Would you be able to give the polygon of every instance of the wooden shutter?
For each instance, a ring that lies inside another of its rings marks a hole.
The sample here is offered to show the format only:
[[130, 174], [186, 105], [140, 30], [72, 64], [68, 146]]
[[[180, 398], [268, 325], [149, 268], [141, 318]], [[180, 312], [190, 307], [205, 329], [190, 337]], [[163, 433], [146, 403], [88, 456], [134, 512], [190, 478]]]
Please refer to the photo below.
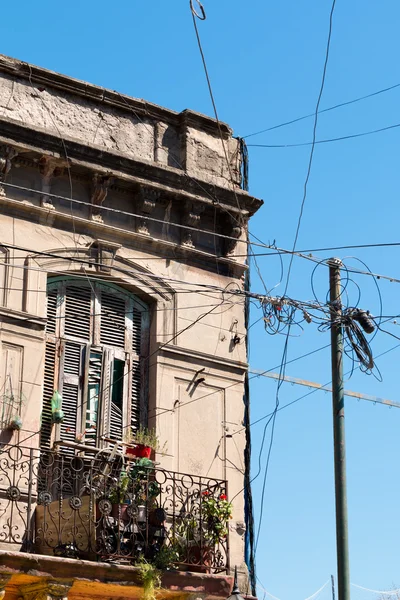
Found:
[[67, 284], [65, 291], [65, 311], [64, 334], [73, 337], [83, 339], [86, 341], [90, 341], [91, 329], [91, 288], [83, 282], [81, 283]]
[[58, 287], [54, 287], [48, 290], [47, 295], [47, 313], [46, 334], [56, 334], [57, 319], [57, 315], [58, 297], [59, 299], [58, 291]]
[[101, 291], [101, 312], [100, 335], [100, 340], [101, 344], [124, 349], [125, 347], [125, 326], [126, 300], [122, 297], [109, 292]]
[[[71, 341], [62, 341], [61, 359], [60, 366], [60, 383], [59, 388], [62, 395], [62, 409], [65, 415], [64, 420], [60, 426], [60, 438], [64, 441], [75, 441], [76, 434], [80, 432], [82, 401], [82, 369], [85, 346]], [[73, 454], [73, 449], [65, 447], [64, 449], [65, 453]]]
[[109, 436], [109, 430], [110, 410], [112, 378], [111, 365], [112, 367], [112, 351], [106, 348], [103, 352], [102, 377], [101, 386], [101, 395], [100, 418], [101, 419], [100, 426], [101, 435]]
[[141, 327], [142, 317], [141, 312], [135, 308], [133, 308], [132, 321], [132, 345], [131, 368], [131, 428], [133, 432], [137, 431], [141, 423], [141, 368], [140, 359], [142, 336], [142, 325]]
[[45, 352], [45, 360], [44, 379], [43, 392], [42, 413], [41, 422], [40, 445], [41, 449], [49, 449], [51, 444], [52, 420], [52, 416], [51, 399], [55, 390], [58, 386], [56, 380], [56, 368], [57, 346], [55, 341], [48, 340], [46, 343]]
[[55, 390], [58, 386], [57, 373], [58, 373], [57, 364], [57, 353], [58, 347], [55, 336], [58, 324], [57, 319], [57, 311], [59, 295], [58, 292], [58, 285], [48, 290], [47, 295], [47, 312], [46, 337], [44, 375], [41, 423], [40, 442], [40, 447], [44, 449], [49, 449], [51, 445], [52, 421], [51, 399]]
[[100, 417], [101, 391], [102, 369], [103, 356], [101, 352], [90, 352], [90, 349], [88, 348], [89, 355], [86, 363], [88, 370], [87, 379], [86, 402], [84, 406], [85, 413], [84, 417], [83, 426], [85, 430], [85, 445], [96, 446], [98, 443], [98, 436]]

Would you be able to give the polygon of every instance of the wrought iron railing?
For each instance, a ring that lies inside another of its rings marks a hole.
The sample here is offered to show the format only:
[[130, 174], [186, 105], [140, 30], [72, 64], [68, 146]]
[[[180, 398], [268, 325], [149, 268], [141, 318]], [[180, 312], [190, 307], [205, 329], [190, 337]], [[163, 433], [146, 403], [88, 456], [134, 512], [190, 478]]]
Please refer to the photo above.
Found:
[[181, 569], [206, 572], [222, 572], [229, 569], [227, 485], [225, 481], [165, 470], [144, 459], [134, 459], [127, 461], [118, 455], [111, 459], [107, 455], [91, 457], [80, 455], [73, 456], [51, 451], [41, 451], [13, 446], [0, 449], [0, 548], [11, 545], [20, 551], [82, 559], [134, 564], [144, 558], [164, 568], [172, 565]]

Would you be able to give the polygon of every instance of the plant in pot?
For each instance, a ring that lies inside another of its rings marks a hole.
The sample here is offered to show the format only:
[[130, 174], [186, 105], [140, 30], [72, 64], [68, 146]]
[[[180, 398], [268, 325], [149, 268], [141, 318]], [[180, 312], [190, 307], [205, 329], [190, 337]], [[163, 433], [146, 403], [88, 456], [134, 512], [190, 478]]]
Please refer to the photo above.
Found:
[[216, 546], [220, 543], [224, 542], [228, 534], [229, 521], [232, 517], [232, 504], [227, 500], [227, 496], [222, 493], [217, 495], [206, 489], [200, 496], [200, 503], [192, 507], [191, 511], [182, 516], [180, 522], [175, 529], [175, 538], [179, 545], [180, 561], [187, 564], [192, 571], [208, 572], [212, 564]]
[[215, 545], [225, 540], [228, 534], [229, 528], [229, 520], [232, 519], [232, 503], [228, 501], [226, 494], [222, 493], [218, 495], [213, 494], [211, 491], [207, 490], [202, 493], [201, 512], [203, 522], [204, 538]]
[[[156, 508], [156, 498], [160, 492], [160, 488], [158, 484], [154, 479], [153, 475], [154, 469], [154, 463], [149, 459], [144, 457], [139, 459], [136, 463], [132, 465], [129, 472], [129, 476], [131, 480], [132, 499], [138, 510], [138, 520], [142, 521], [147, 519], [147, 515]], [[144, 514], [146, 518], [142, 518]]]
[[159, 452], [159, 451], [163, 452], [164, 448], [160, 448], [159, 441], [154, 429], [148, 429], [141, 426], [135, 433], [129, 431], [126, 441], [128, 445], [126, 449], [126, 453], [128, 456], [132, 456], [140, 458], [150, 458], [152, 451]]
[[120, 475], [119, 479], [116, 485], [110, 490], [109, 495], [109, 499], [113, 506], [112, 513], [113, 518], [120, 518], [124, 521], [127, 517], [127, 506], [129, 505], [128, 498], [128, 491], [131, 481], [129, 476], [124, 470]]

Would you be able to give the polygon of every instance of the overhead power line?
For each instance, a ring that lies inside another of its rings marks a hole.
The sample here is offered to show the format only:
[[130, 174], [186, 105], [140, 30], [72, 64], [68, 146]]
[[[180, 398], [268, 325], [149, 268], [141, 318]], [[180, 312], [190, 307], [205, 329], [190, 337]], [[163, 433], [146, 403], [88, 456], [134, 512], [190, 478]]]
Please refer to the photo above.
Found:
[[[329, 59], [331, 38], [332, 34], [333, 16], [336, 4], [336, 0], [333, 0], [331, 6], [329, 18], [329, 25], [326, 45], [324, 62], [322, 75], [318, 97], [314, 114], [313, 136], [306, 177], [304, 182], [303, 193], [294, 241], [292, 251], [293, 253], [296, 248], [298, 238], [303, 215], [304, 208], [307, 196], [309, 178], [310, 178], [312, 166], [315, 147], [317, 129], [319, 108], [322, 97], [325, 84], [328, 63]], [[286, 295], [289, 283], [293, 261], [293, 255], [292, 253], [289, 263], [284, 295]]]
[[[319, 110], [319, 114], [334, 110], [338, 108], [356, 103], [361, 101], [387, 92], [400, 87], [400, 83], [394, 85], [351, 100], [334, 105], [325, 109]], [[315, 116], [315, 112], [278, 124], [244, 136], [240, 139], [247, 139], [254, 136], [270, 131], [290, 125], [295, 123]]]
[[[400, 408], [400, 402], [398, 402], [383, 398], [349, 390], [344, 390], [343, 392], [346, 396], [364, 400], [389, 406]], [[286, 382], [320, 390], [327, 392], [332, 392], [332, 387], [314, 382], [293, 377], [285, 375], [283, 379]], [[279, 374], [272, 372], [265, 372], [249, 369], [249, 373], [273, 379], [279, 379]]]
[[282, 144], [248, 144], [248, 147], [278, 148], [283, 148], [296, 147], [307, 146], [317, 144], [329, 143], [351, 139], [370, 135], [394, 129], [400, 127], [400, 123], [399, 123], [377, 129], [359, 133], [339, 137], [313, 141], [309, 142], [298, 143]]
[[[324, 252], [336, 250], [358, 249], [367, 248], [390, 247], [395, 247], [400, 246], [400, 242], [389, 242], [387, 243], [365, 244], [347, 245], [331, 247], [315, 248], [298, 250], [296, 254], [300, 254], [318, 252]], [[263, 253], [256, 253], [255, 256], [274, 256], [283, 254], [288, 252], [283, 252], [280, 250], [275, 251]], [[237, 257], [244, 256], [246, 255], [237, 255]]]

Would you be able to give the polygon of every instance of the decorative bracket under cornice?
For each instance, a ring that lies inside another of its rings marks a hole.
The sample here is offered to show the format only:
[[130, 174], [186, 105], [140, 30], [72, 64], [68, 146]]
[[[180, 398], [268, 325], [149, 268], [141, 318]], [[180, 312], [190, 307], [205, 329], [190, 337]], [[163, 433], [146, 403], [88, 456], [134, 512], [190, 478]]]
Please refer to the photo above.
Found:
[[146, 235], [150, 235], [149, 227], [148, 222], [148, 218], [153, 212], [160, 199], [160, 191], [144, 186], [140, 186], [140, 197], [138, 207], [139, 211], [143, 216], [139, 221], [137, 227], [137, 231], [142, 234]]
[[54, 206], [50, 196], [52, 179], [55, 177], [61, 177], [64, 173], [66, 167], [68, 167], [68, 162], [48, 155], [43, 155], [38, 162], [40, 174], [42, 175], [42, 190], [43, 194], [40, 202], [42, 207], [54, 210]]
[[94, 173], [92, 181], [93, 185], [91, 199], [92, 204], [90, 218], [95, 221], [102, 223], [103, 219], [101, 213], [101, 207], [103, 203], [107, 196], [110, 185], [112, 184], [114, 179], [111, 173], [104, 174]]
[[15, 159], [19, 152], [14, 147], [7, 144], [2, 144], [0, 147], [0, 195], [5, 197], [5, 192], [4, 188], [1, 184], [5, 181], [6, 177], [11, 169], [13, 159]]
[[[185, 211], [182, 220], [182, 225], [195, 228], [198, 228], [200, 224], [201, 215], [204, 211], [204, 206], [199, 203], [190, 202], [186, 202], [185, 207]], [[181, 241], [182, 245], [191, 248], [195, 247], [193, 240], [193, 231], [186, 229], [182, 229], [182, 234]]]

